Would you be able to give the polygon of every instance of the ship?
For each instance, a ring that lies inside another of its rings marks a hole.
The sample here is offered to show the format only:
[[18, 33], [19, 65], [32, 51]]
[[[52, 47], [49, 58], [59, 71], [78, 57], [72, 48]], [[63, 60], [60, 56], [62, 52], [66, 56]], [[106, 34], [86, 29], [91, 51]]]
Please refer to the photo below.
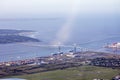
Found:
[[120, 42], [117, 42], [110, 44], [104, 47], [107, 48], [116, 49], [120, 49]]

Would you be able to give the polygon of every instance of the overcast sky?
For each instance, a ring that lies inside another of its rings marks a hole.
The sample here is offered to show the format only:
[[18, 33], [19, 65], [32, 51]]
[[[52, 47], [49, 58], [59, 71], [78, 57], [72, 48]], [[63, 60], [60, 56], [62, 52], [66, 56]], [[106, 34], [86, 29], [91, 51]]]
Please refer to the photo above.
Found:
[[44, 16], [56, 15], [60, 14], [58, 15], [64, 15], [74, 12], [72, 13], [77, 12], [79, 14], [108, 14], [108, 13], [111, 14], [117, 13], [118, 15], [120, 12], [120, 0], [0, 0], [0, 18], [5, 18], [22, 17], [36, 17], [41, 16], [45, 15]]

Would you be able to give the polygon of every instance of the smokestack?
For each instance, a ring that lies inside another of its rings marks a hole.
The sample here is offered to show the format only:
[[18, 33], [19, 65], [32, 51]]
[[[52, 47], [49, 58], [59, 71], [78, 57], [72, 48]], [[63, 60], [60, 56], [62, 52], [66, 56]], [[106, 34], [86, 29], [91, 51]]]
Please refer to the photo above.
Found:
[[75, 43], [74, 45], [74, 53], [76, 53], [77, 49], [77, 45]]

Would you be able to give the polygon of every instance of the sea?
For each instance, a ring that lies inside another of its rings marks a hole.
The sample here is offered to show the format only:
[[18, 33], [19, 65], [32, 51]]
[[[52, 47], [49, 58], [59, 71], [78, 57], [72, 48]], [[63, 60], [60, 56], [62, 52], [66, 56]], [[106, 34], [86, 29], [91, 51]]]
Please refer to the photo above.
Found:
[[[66, 23], [69, 24], [69, 23], [66, 18], [47, 18], [29, 19], [14, 19], [10, 20], [4, 19], [6, 20], [0, 20], [0, 29], [8, 29], [27, 30], [33, 30], [37, 32], [38, 33], [34, 35], [34, 37], [42, 41], [40, 42], [35, 42], [19, 43], [1, 44], [0, 45], [0, 62], [9, 61], [19, 60], [33, 58], [37, 57], [48, 56], [58, 52], [58, 47], [56, 46], [48, 46], [53, 44], [50, 44], [60, 36], [58, 36], [58, 32], [59, 34], [61, 30], [61, 35], [64, 39], [64, 35], [67, 35], [67, 39], [64, 40], [64, 43], [61, 44], [65, 46], [61, 46], [61, 51], [66, 52], [68, 52], [74, 48], [74, 44], [78, 45], [76, 46], [82, 48], [77, 48], [77, 51], [82, 51], [82, 49], [92, 50], [97, 51], [105, 52], [109, 52], [113, 53], [115, 51], [113, 50], [109, 50], [103, 47], [107, 45], [107, 44], [111, 44], [115, 42], [120, 42], [120, 22], [119, 24], [120, 19], [120, 18], [119, 18], [115, 16], [106, 16], [108, 17], [102, 16], [93, 17], [88, 16], [90, 17], [78, 17], [73, 21], [71, 25], [66, 25]], [[70, 26], [68, 30], [67, 31], [66, 29], [67, 33], [62, 31], [65, 26]], [[40, 45], [46, 45], [44, 46], [38, 46]], [[72, 47], [67, 47], [67, 46], [71, 46]], [[119, 50], [118, 53], [119, 55]]]

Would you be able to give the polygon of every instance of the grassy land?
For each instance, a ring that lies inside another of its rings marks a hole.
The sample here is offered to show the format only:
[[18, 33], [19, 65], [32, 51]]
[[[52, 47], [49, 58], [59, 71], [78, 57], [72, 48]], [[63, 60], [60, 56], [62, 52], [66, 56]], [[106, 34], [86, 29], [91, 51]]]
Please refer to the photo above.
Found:
[[93, 80], [95, 78], [101, 78], [99, 79], [103, 78], [101, 79], [112, 80], [110, 79], [120, 73], [120, 70], [118, 69], [105, 68], [101, 67], [87, 66], [81, 66], [82, 67], [67, 68], [69, 69], [62, 70], [58, 70], [45, 72], [33, 74], [26, 75], [16, 76], [12, 76], [12, 78], [23, 78], [29, 80]]

